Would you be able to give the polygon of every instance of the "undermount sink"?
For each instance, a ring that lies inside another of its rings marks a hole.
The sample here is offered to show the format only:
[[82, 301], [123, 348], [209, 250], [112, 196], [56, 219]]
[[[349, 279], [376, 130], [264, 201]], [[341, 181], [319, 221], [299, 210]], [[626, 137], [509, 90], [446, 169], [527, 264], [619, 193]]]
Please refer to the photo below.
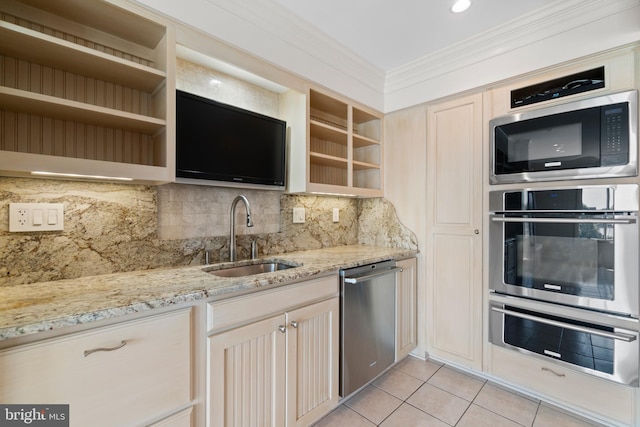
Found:
[[239, 277], [283, 270], [297, 267], [296, 265], [292, 265], [281, 262], [262, 262], [258, 263], [217, 269], [207, 270], [208, 273], [222, 277]]

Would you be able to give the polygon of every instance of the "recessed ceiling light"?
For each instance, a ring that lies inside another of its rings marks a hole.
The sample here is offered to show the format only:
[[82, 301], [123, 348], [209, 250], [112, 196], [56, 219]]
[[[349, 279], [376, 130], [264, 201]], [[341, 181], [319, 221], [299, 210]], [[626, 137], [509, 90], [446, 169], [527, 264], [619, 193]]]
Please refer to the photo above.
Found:
[[460, 13], [466, 10], [470, 7], [471, 3], [471, 0], [458, 0], [452, 5], [451, 10], [454, 13]]

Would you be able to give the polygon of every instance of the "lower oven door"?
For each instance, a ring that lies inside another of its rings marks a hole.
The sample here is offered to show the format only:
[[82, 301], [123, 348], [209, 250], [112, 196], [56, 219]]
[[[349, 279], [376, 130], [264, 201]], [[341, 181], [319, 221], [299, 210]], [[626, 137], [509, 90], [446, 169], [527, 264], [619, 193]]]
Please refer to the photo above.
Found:
[[508, 295], [522, 296], [545, 301], [638, 317], [640, 313], [640, 296], [638, 292], [639, 272], [638, 266], [639, 226], [636, 214], [614, 215], [575, 215], [555, 212], [549, 215], [532, 213], [521, 214], [495, 214], [491, 216], [490, 235], [490, 289]]
[[[612, 326], [606, 321], [612, 317], [589, 312], [588, 321], [553, 314], [553, 309], [546, 304], [541, 306], [542, 310], [532, 309], [530, 302], [525, 309], [516, 302], [512, 305], [493, 301], [490, 304], [490, 318], [489, 339], [492, 344], [552, 360], [560, 365], [630, 386], [638, 386], [639, 355], [638, 331]], [[602, 316], [602, 321], [594, 321], [594, 317]]]

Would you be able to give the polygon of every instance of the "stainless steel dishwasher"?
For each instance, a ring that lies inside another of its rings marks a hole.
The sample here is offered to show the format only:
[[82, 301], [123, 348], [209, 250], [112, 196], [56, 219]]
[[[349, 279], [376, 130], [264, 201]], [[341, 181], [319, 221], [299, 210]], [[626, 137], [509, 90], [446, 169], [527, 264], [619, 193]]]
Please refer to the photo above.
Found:
[[394, 261], [386, 261], [341, 271], [341, 340], [340, 363], [340, 395], [344, 398], [361, 388], [393, 364], [395, 357], [395, 272], [402, 270], [396, 266]]

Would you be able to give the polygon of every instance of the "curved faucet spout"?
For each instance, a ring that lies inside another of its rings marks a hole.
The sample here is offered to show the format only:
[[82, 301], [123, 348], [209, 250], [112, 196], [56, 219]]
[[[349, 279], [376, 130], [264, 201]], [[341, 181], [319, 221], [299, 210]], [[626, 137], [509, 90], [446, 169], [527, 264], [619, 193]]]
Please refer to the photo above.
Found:
[[239, 201], [243, 201], [246, 211], [246, 219], [247, 217], [246, 226], [249, 227], [253, 227], [253, 223], [251, 217], [251, 211], [250, 204], [247, 198], [243, 195], [239, 195], [233, 200], [230, 211], [230, 247], [229, 245], [230, 261], [236, 261], [236, 247], [235, 224], [235, 210], [237, 205]]

